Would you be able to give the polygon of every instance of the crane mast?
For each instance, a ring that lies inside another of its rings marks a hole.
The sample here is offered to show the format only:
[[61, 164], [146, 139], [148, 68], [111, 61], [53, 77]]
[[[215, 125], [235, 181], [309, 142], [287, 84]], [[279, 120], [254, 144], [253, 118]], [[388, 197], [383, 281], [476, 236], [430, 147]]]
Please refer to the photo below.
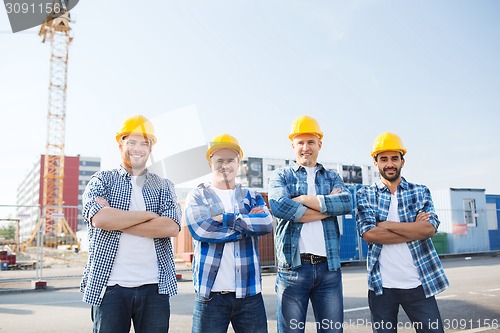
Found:
[[64, 212], [63, 191], [64, 187], [65, 135], [66, 102], [67, 80], [68, 52], [72, 39], [68, 6], [68, 1], [62, 0], [52, 0], [52, 13], [61, 14], [60, 16], [50, 15], [42, 25], [39, 33], [43, 42], [50, 41], [51, 46], [50, 67], [49, 92], [47, 121], [46, 152], [43, 158], [43, 189], [42, 214], [39, 224], [28, 241], [28, 245], [32, 245], [35, 238], [39, 232], [43, 235], [44, 245], [55, 248], [59, 245], [78, 245], [76, 235], [68, 224]]

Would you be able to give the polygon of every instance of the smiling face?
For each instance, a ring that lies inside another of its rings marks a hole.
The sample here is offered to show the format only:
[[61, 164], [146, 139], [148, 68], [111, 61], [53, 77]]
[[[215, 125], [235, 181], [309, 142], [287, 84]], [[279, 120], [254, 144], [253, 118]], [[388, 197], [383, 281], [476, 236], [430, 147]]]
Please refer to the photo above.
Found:
[[145, 170], [145, 166], [151, 152], [151, 141], [146, 137], [140, 134], [131, 134], [126, 137], [120, 141], [119, 146], [121, 154], [123, 165], [128, 172], [133, 175], [140, 175]]
[[239, 157], [236, 151], [229, 149], [224, 148], [215, 151], [212, 156], [209, 164], [211, 168], [212, 172], [212, 184], [216, 187], [220, 189], [233, 189], [235, 186], [235, 180], [239, 167]]
[[299, 134], [293, 138], [292, 143], [292, 147], [294, 150], [296, 157], [296, 163], [302, 166], [307, 167], [312, 167], [316, 166], [319, 152], [322, 146], [322, 142], [316, 135], [312, 134]]
[[397, 151], [385, 151], [387, 152], [382, 152], [377, 155], [374, 164], [378, 169], [382, 178], [382, 182], [387, 183], [387, 182], [391, 183], [400, 180], [401, 174], [401, 170], [404, 165], [404, 158], [402, 158], [401, 153]]

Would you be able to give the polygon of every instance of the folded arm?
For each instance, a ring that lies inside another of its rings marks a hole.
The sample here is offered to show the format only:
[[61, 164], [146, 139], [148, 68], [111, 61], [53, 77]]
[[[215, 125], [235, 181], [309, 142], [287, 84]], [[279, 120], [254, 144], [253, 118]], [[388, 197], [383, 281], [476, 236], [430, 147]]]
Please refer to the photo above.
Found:
[[176, 237], [179, 233], [179, 227], [177, 223], [173, 220], [167, 217], [159, 216], [150, 220], [121, 230], [123, 232], [138, 236], [146, 237], [151, 238], [159, 238]]
[[219, 243], [236, 241], [242, 238], [242, 234], [234, 229], [227, 226], [223, 221], [225, 213], [224, 214], [212, 215], [210, 208], [203, 199], [203, 194], [195, 190], [188, 195], [185, 202], [185, 215], [186, 223], [191, 234], [194, 239], [201, 242]]
[[436, 228], [432, 224], [428, 222], [430, 218], [431, 214], [427, 212], [420, 212], [417, 216], [415, 221], [410, 223], [394, 222], [388, 221], [380, 222], [376, 225], [400, 236], [408, 238], [410, 240], [420, 240], [433, 237], [436, 232]]
[[352, 210], [352, 199], [350, 194], [347, 190], [344, 192], [339, 188], [334, 188], [328, 196], [324, 195], [303, 195], [293, 198], [292, 200], [301, 204], [307, 207], [307, 209], [298, 222], [311, 222], [320, 220], [332, 216], [336, 216], [348, 213]]
[[95, 202], [104, 207], [96, 213], [91, 220], [92, 226], [106, 230], [119, 230], [123, 232], [138, 236], [153, 238], [157, 238], [176, 237], [179, 232], [179, 226], [175, 221], [167, 217], [160, 216], [154, 212], [144, 211], [126, 211], [110, 207], [108, 201], [101, 197], [96, 197]]

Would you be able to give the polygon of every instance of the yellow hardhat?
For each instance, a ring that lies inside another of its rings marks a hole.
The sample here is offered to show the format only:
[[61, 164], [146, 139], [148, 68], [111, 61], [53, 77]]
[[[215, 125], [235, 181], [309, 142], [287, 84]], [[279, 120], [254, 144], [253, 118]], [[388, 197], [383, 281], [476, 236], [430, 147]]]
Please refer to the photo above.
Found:
[[404, 156], [407, 151], [404, 147], [402, 141], [398, 135], [388, 132], [384, 132], [375, 138], [372, 149], [371, 154], [372, 157], [375, 158], [375, 156], [381, 152], [388, 151], [398, 151]]
[[154, 129], [152, 123], [148, 119], [141, 115], [136, 115], [126, 119], [123, 123], [119, 132], [116, 133], [116, 141], [118, 142], [125, 136], [127, 136], [133, 133], [141, 134], [149, 138], [152, 142], [153, 145], [157, 142], [157, 138], [154, 134]]
[[225, 148], [235, 150], [239, 155], [240, 161], [243, 156], [243, 152], [236, 138], [226, 133], [216, 136], [209, 144], [209, 148], [206, 154], [207, 159], [209, 162], [211, 157], [216, 150], [223, 149]]
[[318, 136], [321, 141], [323, 137], [323, 133], [320, 129], [318, 122], [313, 118], [307, 115], [303, 115], [298, 118], [293, 122], [289, 136], [289, 139], [292, 140], [296, 135], [309, 133]]

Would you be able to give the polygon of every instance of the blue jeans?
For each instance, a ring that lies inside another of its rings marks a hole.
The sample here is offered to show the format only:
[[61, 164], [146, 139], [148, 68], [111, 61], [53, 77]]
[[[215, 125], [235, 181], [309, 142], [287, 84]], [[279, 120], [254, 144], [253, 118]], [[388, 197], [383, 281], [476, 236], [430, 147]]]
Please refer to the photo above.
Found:
[[414, 327], [417, 332], [431, 332], [440, 333], [444, 332], [443, 325], [437, 303], [434, 296], [426, 298], [422, 286], [411, 289], [383, 288], [383, 294], [377, 297], [374, 291], [369, 291], [368, 298], [372, 319], [372, 327], [374, 332], [381, 333], [397, 332], [399, 306], [401, 305], [403, 309], [408, 316]]
[[149, 284], [133, 288], [122, 287], [118, 285], [108, 286], [100, 306], [92, 306], [93, 330], [94, 333], [129, 333], [132, 319], [134, 326], [135, 333], [168, 333], [169, 325], [170, 309], [169, 296], [158, 293], [158, 284]]
[[194, 306], [192, 333], [226, 333], [230, 322], [235, 333], [242, 333], [246, 332], [251, 333], [267, 333], [267, 319], [263, 299], [261, 293], [243, 298], [236, 298], [234, 293], [217, 293], [211, 293], [209, 298], [202, 297], [197, 294]]
[[306, 317], [309, 300], [311, 301], [315, 318], [315, 325], [317, 332], [343, 332], [343, 322], [344, 318], [343, 309], [342, 275], [340, 269], [333, 271], [328, 270], [327, 262], [322, 262], [317, 264], [313, 264], [303, 261], [301, 267], [293, 269], [278, 268], [276, 284], [277, 298], [277, 318], [278, 332], [282, 333], [287, 332], [304, 332], [305, 329]]

